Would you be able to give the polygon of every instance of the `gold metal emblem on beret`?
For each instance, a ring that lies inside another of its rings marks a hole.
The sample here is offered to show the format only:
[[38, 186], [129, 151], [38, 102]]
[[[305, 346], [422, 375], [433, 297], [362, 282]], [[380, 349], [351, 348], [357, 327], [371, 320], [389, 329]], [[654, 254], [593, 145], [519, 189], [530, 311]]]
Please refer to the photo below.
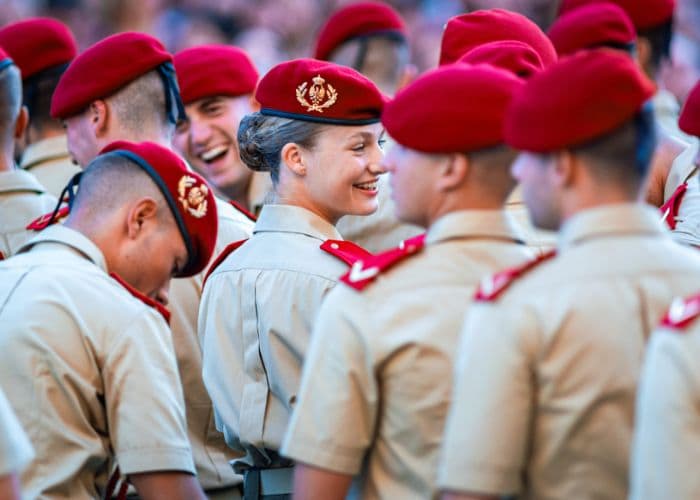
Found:
[[[338, 93], [334, 87], [330, 84], [326, 84], [325, 79], [318, 75], [312, 79], [312, 85], [308, 88], [308, 82], [304, 82], [296, 88], [296, 98], [301, 105], [306, 107], [307, 112], [316, 111], [323, 114], [323, 110], [328, 108], [335, 104], [338, 97]], [[306, 99], [307, 91], [310, 101]]]
[[178, 187], [179, 201], [182, 205], [185, 211], [198, 219], [206, 215], [208, 207], [207, 203], [208, 187], [204, 184], [198, 184], [196, 179], [190, 176], [185, 175], [179, 180]]

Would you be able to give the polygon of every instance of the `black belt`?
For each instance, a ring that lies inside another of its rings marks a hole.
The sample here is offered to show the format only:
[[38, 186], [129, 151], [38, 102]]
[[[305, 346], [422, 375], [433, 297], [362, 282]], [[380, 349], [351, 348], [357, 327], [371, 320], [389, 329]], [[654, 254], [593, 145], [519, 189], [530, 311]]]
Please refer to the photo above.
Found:
[[270, 468], [266, 469], [256, 468], [249, 468], [244, 471], [244, 480], [243, 484], [244, 490], [243, 500], [291, 500], [293, 489], [293, 467], [283, 467], [281, 468]]

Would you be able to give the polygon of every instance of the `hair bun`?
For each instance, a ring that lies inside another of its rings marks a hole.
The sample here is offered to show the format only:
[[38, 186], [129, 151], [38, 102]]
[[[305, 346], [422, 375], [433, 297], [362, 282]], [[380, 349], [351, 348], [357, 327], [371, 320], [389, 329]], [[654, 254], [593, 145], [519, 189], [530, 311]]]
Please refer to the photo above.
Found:
[[244, 117], [241, 122], [238, 133], [239, 154], [242, 161], [252, 170], [262, 172], [268, 172], [272, 169], [266, 160], [261, 144], [262, 134], [260, 134], [261, 126], [266, 120], [266, 117], [258, 113], [254, 113]]

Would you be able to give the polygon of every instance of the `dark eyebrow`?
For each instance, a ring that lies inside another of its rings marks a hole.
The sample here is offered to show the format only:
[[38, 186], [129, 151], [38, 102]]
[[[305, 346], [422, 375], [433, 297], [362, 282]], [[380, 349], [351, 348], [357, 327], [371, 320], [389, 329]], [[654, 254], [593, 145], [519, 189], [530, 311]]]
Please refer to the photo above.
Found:
[[224, 100], [221, 96], [211, 96], [203, 99], [198, 103], [197, 107], [201, 109], [213, 104], [216, 104]]

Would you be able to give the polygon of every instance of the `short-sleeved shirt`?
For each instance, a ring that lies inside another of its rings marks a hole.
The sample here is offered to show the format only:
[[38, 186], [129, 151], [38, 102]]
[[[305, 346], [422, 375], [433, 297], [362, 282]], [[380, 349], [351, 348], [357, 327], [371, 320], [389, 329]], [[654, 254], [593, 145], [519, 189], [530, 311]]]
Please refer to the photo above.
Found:
[[32, 173], [46, 189], [50, 193], [55, 197], [59, 197], [63, 189], [74, 175], [82, 170], [72, 161], [68, 151], [66, 136], [62, 134], [57, 136], [44, 139], [30, 145], [23, 151], [20, 167]]
[[631, 500], [676, 499], [700, 499], [700, 477], [697, 473], [697, 465], [700, 461], [700, 362], [700, 324], [696, 319], [692, 324], [678, 331], [661, 328], [653, 334], [647, 350], [638, 396], [631, 476]]
[[266, 451], [279, 449], [296, 398], [303, 360], [306, 354], [312, 327], [322, 300], [347, 269], [347, 265], [319, 248], [326, 239], [342, 239], [333, 225], [304, 208], [288, 205], [264, 205], [250, 239], [226, 258], [209, 277], [203, 293], [199, 317], [199, 333], [203, 343], [203, 372], [204, 382], [214, 404], [217, 427], [223, 430], [227, 443], [235, 449], [246, 452], [246, 457], [239, 462], [258, 467], [278, 466], [275, 456]]
[[182, 392], [170, 332], [164, 319], [157, 311], [135, 298], [107, 273], [104, 257], [98, 247], [81, 233], [57, 224], [41, 232], [17, 256], [0, 263], [0, 383], [35, 449], [36, 457], [22, 476], [22, 488], [28, 498], [96, 498], [104, 489], [115, 458], [122, 474], [169, 471], [195, 472], [188, 440]]
[[37, 218], [52, 211], [56, 205], [56, 198], [47, 193], [45, 189], [31, 173], [18, 169], [7, 171], [0, 171], [0, 251], [6, 258], [12, 255], [27, 241], [37, 233], [26, 229], [27, 225]]
[[304, 372], [301, 391], [282, 449], [283, 455], [303, 463], [349, 475], [362, 474], [353, 489], [353, 497], [371, 499], [423, 499], [435, 497], [438, 454], [452, 389], [453, 360], [464, 314], [480, 280], [498, 270], [523, 263], [534, 256], [521, 240], [514, 223], [504, 211], [460, 211], [448, 214], [437, 220], [427, 232], [425, 249], [379, 275], [375, 282], [360, 292], [342, 283], [330, 293], [319, 314]]
[[467, 314], [458, 359], [454, 398], [447, 424], [438, 482], [442, 489], [497, 495], [519, 494], [521, 498], [554, 499], [626, 498], [628, 486], [628, 472], [636, 390], [646, 341], [676, 295], [689, 295], [697, 289], [700, 278], [700, 256], [698, 252], [675, 243], [661, 225], [657, 210], [637, 204], [616, 204], [584, 210], [567, 221], [560, 234], [558, 256], [539, 265], [515, 281], [495, 300], [474, 303]]
[[18, 474], [30, 463], [34, 456], [33, 449], [30, 442], [13, 411], [2, 390], [0, 390], [0, 477], [10, 474]]

